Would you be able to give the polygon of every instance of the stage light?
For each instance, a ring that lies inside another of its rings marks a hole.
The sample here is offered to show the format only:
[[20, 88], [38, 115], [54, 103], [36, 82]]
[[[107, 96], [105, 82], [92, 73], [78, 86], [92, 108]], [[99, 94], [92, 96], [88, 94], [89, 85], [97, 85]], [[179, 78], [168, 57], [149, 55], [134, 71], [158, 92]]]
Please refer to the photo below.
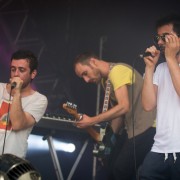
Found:
[[23, 159], [11, 154], [4, 154], [0, 156], [0, 180], [41, 180], [41, 176], [31, 164], [30, 162], [24, 159]]
[[75, 145], [71, 143], [67, 143], [61, 142], [55, 140], [54, 145], [57, 150], [61, 150], [66, 152], [70, 152], [71, 153], [75, 151]]
[[[48, 144], [47, 141], [44, 141], [42, 140], [42, 136], [34, 135], [30, 135], [28, 140], [29, 144], [28, 149], [31, 150], [49, 150]], [[63, 151], [71, 153], [75, 151], [75, 145], [72, 143], [68, 143], [64, 142], [54, 139], [53, 140], [54, 146], [57, 151]]]

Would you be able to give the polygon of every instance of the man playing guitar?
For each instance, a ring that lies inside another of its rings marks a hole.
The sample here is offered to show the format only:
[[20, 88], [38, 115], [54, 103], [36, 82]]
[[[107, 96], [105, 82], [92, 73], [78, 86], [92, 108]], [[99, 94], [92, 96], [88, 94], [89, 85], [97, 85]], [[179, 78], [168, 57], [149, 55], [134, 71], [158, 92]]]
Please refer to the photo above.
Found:
[[93, 54], [87, 52], [80, 55], [76, 57], [74, 64], [74, 69], [77, 76], [84, 79], [85, 82], [90, 83], [101, 83], [105, 90], [105, 86], [109, 81], [111, 86], [109, 99], [111, 107], [107, 110], [95, 116], [91, 117], [83, 113], [82, 119], [76, 122], [76, 126], [79, 128], [86, 128], [102, 122], [110, 122], [111, 127], [114, 133], [118, 135], [124, 124], [127, 135], [124, 136], [125, 140], [123, 143], [121, 138], [117, 139], [114, 149], [111, 153], [110, 158], [108, 162], [108, 166], [110, 171], [110, 175], [109, 179], [113, 180], [114, 179], [132, 180], [132, 179], [136, 173], [136, 171], [143, 161], [144, 158], [149, 151], [153, 143], [153, 138], [155, 133], [155, 129], [153, 125], [155, 118], [155, 111], [147, 112], [144, 111], [141, 104], [141, 91], [143, 82], [143, 78], [137, 71], [132, 69], [132, 67], [127, 64], [123, 63], [110, 63], [100, 59]]

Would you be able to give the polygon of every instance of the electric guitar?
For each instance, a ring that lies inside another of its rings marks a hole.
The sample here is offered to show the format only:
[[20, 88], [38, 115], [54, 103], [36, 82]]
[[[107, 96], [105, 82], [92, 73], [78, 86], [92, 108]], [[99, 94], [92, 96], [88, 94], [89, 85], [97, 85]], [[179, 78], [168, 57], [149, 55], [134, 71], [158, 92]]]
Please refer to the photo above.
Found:
[[[96, 142], [95, 148], [93, 151], [94, 156], [98, 157], [99, 158], [103, 159], [111, 153], [114, 146], [116, 142], [116, 136], [113, 131], [110, 125], [109, 124], [104, 128], [100, 128], [100, 133], [96, 131], [93, 127], [90, 127], [86, 128], [87, 131]], [[77, 121], [82, 119], [82, 115], [77, 112], [77, 105], [70, 102], [66, 102], [68, 103], [63, 104], [63, 108], [70, 114], [74, 116]]]
[[[70, 102], [65, 103], [63, 104], [63, 108], [70, 114], [73, 115], [76, 120], [77, 121], [81, 120], [82, 116], [82, 115], [77, 112], [77, 105]], [[100, 137], [99, 133], [93, 128], [91, 127], [87, 127], [89, 128], [85, 128], [85, 129], [96, 142], [99, 142], [101, 140]]]

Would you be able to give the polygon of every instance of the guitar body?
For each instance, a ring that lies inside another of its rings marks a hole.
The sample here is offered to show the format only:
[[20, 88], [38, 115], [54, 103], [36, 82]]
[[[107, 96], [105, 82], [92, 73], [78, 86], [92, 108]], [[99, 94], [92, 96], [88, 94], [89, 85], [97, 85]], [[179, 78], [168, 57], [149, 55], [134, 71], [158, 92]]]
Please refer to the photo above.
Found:
[[93, 152], [94, 156], [96, 156], [96, 157], [104, 159], [106, 157], [110, 155], [115, 145], [117, 140], [117, 136], [113, 131], [110, 125], [108, 124], [105, 129], [105, 131], [104, 129], [105, 133], [102, 139], [102, 141], [97, 143], [95, 151], [94, 149]]
[[[113, 131], [110, 124], [106, 124], [108, 125], [104, 128], [101, 128], [99, 133], [92, 127], [85, 128], [85, 129], [96, 142], [96, 146], [94, 150], [93, 151], [93, 155], [101, 159], [104, 159], [110, 155], [115, 145], [117, 140], [117, 136]], [[70, 114], [74, 116], [77, 121], [82, 119], [80, 118], [82, 118], [80, 114], [78, 114], [77, 109], [77, 105], [74, 104], [70, 102], [65, 103], [67, 104], [63, 104], [63, 108]]]

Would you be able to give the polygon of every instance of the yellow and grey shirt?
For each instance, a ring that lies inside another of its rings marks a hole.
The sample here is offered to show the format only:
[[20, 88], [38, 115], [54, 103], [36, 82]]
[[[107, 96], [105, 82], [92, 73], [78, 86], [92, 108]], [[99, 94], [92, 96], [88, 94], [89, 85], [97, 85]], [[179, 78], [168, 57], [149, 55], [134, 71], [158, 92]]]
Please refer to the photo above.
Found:
[[[130, 110], [129, 112], [125, 114], [125, 124], [127, 131], [128, 135], [128, 139], [133, 137], [133, 120], [134, 122], [134, 136], [138, 135], [142, 133], [149, 128], [152, 127], [155, 119], [155, 110], [150, 112], [148, 112], [144, 111], [141, 102], [141, 92], [143, 83], [143, 79], [141, 75], [138, 71], [134, 70], [134, 75], [132, 75], [133, 71], [132, 72], [132, 67], [127, 64], [123, 63], [118, 63], [113, 66], [109, 73], [109, 79], [110, 81], [112, 86], [110, 96], [110, 100], [111, 104], [115, 105], [117, 102], [115, 96], [115, 90], [125, 85], [127, 85], [130, 104]], [[104, 87], [105, 85], [105, 79], [103, 79], [102, 83]], [[133, 96], [133, 102], [132, 99], [132, 94]]]

